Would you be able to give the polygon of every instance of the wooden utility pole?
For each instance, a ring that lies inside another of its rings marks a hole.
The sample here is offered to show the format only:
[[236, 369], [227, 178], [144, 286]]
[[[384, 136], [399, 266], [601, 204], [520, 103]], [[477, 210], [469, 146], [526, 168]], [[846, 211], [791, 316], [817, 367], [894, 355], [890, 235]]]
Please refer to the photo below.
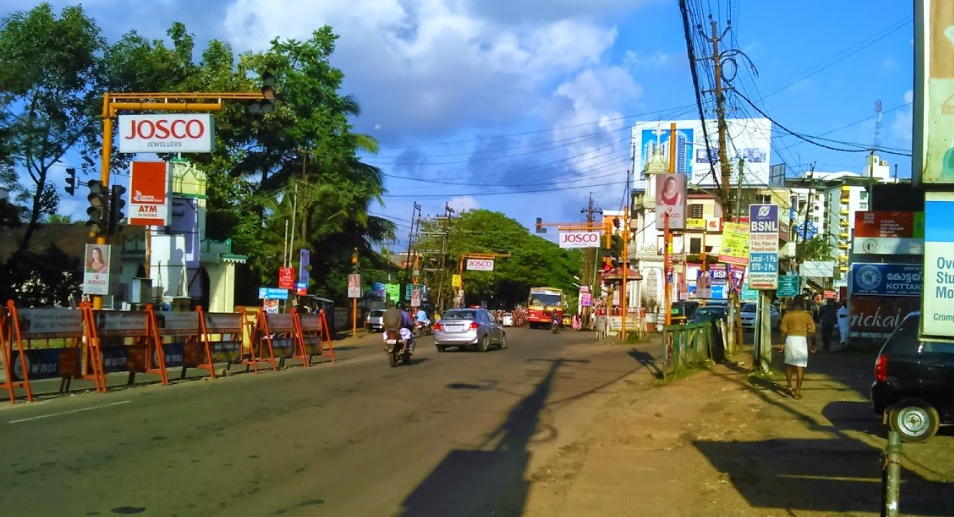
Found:
[[727, 135], [727, 124], [725, 118], [724, 98], [722, 86], [722, 79], [721, 58], [719, 48], [719, 44], [721, 37], [718, 32], [717, 23], [714, 19], [711, 23], [711, 40], [713, 48], [714, 81], [716, 102], [718, 137], [718, 153], [721, 170], [721, 183], [723, 211], [727, 215], [731, 215], [731, 165], [728, 159], [726, 143]]

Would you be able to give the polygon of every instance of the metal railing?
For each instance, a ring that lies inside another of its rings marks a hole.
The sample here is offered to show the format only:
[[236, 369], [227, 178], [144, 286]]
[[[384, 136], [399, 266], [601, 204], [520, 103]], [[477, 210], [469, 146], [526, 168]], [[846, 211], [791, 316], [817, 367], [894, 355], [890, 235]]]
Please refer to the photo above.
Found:
[[713, 332], [716, 327], [714, 321], [694, 324], [664, 326], [663, 333], [664, 360], [662, 371], [664, 381], [669, 377], [694, 366], [705, 364], [709, 361], [713, 351]]

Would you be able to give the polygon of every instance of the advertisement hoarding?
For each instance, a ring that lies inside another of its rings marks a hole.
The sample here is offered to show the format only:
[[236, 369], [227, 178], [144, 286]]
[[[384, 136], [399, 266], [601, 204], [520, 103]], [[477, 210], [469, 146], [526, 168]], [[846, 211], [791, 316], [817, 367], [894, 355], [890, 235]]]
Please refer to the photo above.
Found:
[[921, 332], [926, 336], [942, 338], [954, 338], [954, 227], [951, 223], [954, 218], [954, 193], [940, 192], [925, 192], [925, 223], [924, 288], [922, 300]]
[[129, 225], [144, 225], [169, 226], [171, 222], [172, 176], [172, 164], [168, 162], [157, 161], [133, 161], [130, 170], [129, 207]]
[[924, 219], [923, 212], [897, 211], [857, 211], [855, 215], [854, 237], [891, 238], [924, 238]]
[[877, 264], [853, 263], [851, 267], [851, 295], [900, 296], [921, 297], [923, 290], [923, 266], [919, 264]]
[[915, 52], [914, 69], [914, 83], [912, 178], [914, 184], [954, 184], [954, 151], [950, 135], [954, 134], [954, 46], [954, 31], [949, 30], [954, 24], [954, 4], [948, 0], [922, 0], [914, 3], [915, 14], [914, 41]]
[[599, 248], [602, 231], [560, 231], [559, 236], [559, 244], [560, 248], [568, 249], [581, 248]]
[[748, 282], [751, 289], [762, 290], [776, 290], [778, 286], [779, 219], [778, 205], [770, 204], [749, 205], [749, 265]]
[[348, 298], [361, 298], [361, 274], [348, 274]]
[[466, 270], [473, 271], [494, 271], [494, 259], [480, 259], [468, 258], [466, 265]]
[[747, 266], [749, 259], [749, 227], [748, 223], [739, 223], [725, 222], [723, 229], [721, 247], [719, 252], [718, 261], [727, 264], [733, 264], [741, 266]]
[[661, 174], [656, 177], [655, 208], [657, 229], [664, 229], [667, 217], [669, 230], [682, 230], [686, 228], [686, 208], [687, 176], [680, 174]]
[[[708, 150], [704, 139], [702, 121], [696, 120], [637, 122], [633, 127], [634, 171], [640, 171], [636, 177], [635, 188], [645, 189], [646, 177], [642, 174], [657, 149], [661, 151], [666, 162], [670, 161], [670, 125], [676, 123], [676, 156], [672, 157], [675, 161], [677, 174], [682, 174], [694, 185], [711, 187], [715, 185], [712, 170], [721, 175], [720, 166], [715, 150], [719, 148], [717, 120], [712, 119], [705, 122], [709, 140]], [[769, 182], [770, 145], [772, 124], [770, 120], [763, 118], [750, 119], [726, 119], [729, 156], [744, 158], [746, 167], [741, 182], [747, 186], [767, 186]], [[737, 168], [733, 162], [732, 185], [738, 184]]]
[[849, 300], [849, 335], [852, 340], [869, 340], [882, 343], [895, 329], [907, 314], [920, 310], [920, 301], [914, 297], [876, 296], [853, 296]]
[[922, 255], [924, 252], [924, 240], [912, 238], [900, 238], [856, 237], [853, 240], [852, 252], [856, 254], [883, 255]]
[[109, 295], [109, 265], [111, 258], [111, 245], [90, 244], [86, 244], [85, 251], [85, 256], [83, 290], [84, 295]]
[[193, 114], [138, 114], [118, 115], [118, 144], [120, 153], [210, 153], [214, 147], [214, 126], [212, 114], [207, 113], [197, 113]]

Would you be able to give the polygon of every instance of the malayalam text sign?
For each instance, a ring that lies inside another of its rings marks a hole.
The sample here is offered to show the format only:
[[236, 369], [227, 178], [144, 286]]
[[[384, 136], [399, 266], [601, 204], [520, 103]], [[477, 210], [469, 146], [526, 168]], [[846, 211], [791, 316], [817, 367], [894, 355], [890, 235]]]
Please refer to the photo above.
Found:
[[924, 266], [924, 287], [922, 301], [921, 331], [926, 336], [954, 338], [954, 227], [951, 223], [954, 218], [954, 193], [927, 191], [925, 195], [925, 243]]
[[568, 249], [581, 248], [598, 248], [600, 244], [600, 240], [602, 235], [602, 231], [561, 231], [559, 234], [559, 244], [560, 248]]
[[923, 269], [922, 264], [901, 264], [853, 263], [851, 267], [851, 275], [852, 295], [903, 296], [919, 297], [922, 295]]
[[762, 204], [758, 205], [750, 205], [749, 216], [749, 272], [748, 281], [750, 288], [761, 290], [774, 290], [778, 288], [779, 215], [778, 205], [770, 204]]
[[135, 161], [131, 165], [130, 173], [129, 204], [129, 224], [148, 226], [152, 225], [161, 226], [171, 226], [171, 194], [172, 164], [167, 162], [157, 162]]
[[472, 271], [494, 271], [494, 259], [480, 259], [468, 258], [467, 260], [466, 269]]
[[118, 116], [119, 133], [118, 144], [120, 153], [210, 153], [214, 147], [214, 126], [212, 114], [207, 113], [198, 113], [194, 114], [138, 114], [122, 115]]

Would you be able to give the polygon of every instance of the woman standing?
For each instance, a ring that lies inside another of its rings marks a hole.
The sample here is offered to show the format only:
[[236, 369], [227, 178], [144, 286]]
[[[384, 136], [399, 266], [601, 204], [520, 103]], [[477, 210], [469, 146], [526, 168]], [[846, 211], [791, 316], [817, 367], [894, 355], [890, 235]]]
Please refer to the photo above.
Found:
[[[804, 373], [808, 360], [808, 339], [815, 336], [816, 329], [812, 315], [805, 310], [805, 303], [803, 297], [797, 295], [790, 304], [783, 318], [780, 326], [782, 342], [778, 347], [784, 350], [785, 375], [789, 393], [797, 400], [803, 399], [800, 392], [803, 383]], [[793, 392], [792, 381], [793, 373], [796, 377], [796, 384]]]

